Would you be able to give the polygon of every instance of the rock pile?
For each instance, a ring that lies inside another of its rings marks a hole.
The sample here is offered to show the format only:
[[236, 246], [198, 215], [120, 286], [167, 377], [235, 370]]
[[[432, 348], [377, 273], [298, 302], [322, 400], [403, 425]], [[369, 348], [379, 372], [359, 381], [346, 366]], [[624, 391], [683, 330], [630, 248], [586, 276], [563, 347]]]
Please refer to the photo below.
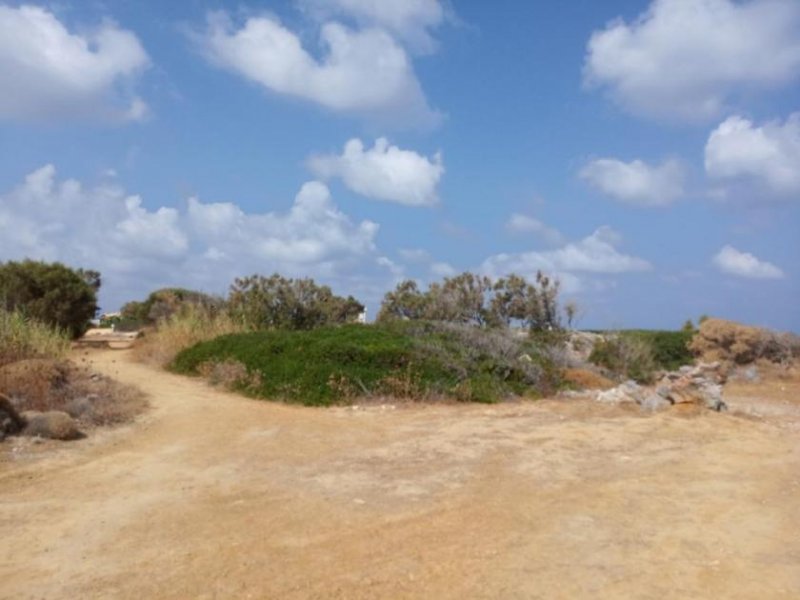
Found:
[[614, 403], [632, 402], [640, 405], [643, 410], [655, 411], [664, 409], [676, 404], [694, 404], [718, 411], [725, 410], [726, 406], [722, 398], [722, 383], [726, 380], [719, 362], [713, 363], [701, 363], [695, 366], [683, 366], [680, 370], [664, 374], [654, 388], [643, 387], [633, 381], [628, 381], [614, 388], [598, 393], [596, 399], [601, 402]]

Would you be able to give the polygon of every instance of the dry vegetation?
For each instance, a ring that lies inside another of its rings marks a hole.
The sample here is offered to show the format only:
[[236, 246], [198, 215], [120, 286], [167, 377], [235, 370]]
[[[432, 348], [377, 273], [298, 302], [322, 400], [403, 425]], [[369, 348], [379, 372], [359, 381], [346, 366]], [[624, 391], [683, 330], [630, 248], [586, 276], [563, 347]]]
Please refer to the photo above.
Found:
[[194, 304], [186, 304], [178, 311], [157, 323], [155, 327], [148, 329], [134, 347], [134, 356], [138, 361], [161, 367], [168, 365], [180, 351], [201, 342], [210, 340], [222, 335], [245, 332], [247, 328], [223, 311], [210, 311], [202, 306]]
[[35, 320], [25, 317], [21, 312], [0, 310], [0, 393], [10, 399], [6, 411], [15, 413], [59, 411], [69, 414], [82, 428], [127, 422], [144, 410], [147, 404], [143, 394], [135, 388], [118, 383], [107, 377], [93, 372], [66, 359], [70, 346], [70, 341], [65, 333]]
[[761, 359], [779, 363], [788, 363], [800, 355], [800, 337], [790, 333], [780, 333], [761, 328], [741, 324], [720, 319], [707, 319], [701, 323], [699, 330], [690, 343], [689, 348], [698, 358], [706, 362], [717, 361], [741, 365]]
[[19, 311], [7, 311], [0, 308], [0, 366], [30, 358], [65, 358], [71, 344], [66, 334], [39, 322], [28, 318]]
[[131, 420], [146, 408], [147, 402], [142, 392], [131, 386], [121, 384], [106, 376], [95, 373], [70, 361], [39, 358], [19, 361], [0, 367], [0, 390], [13, 399], [16, 409], [21, 413], [27, 411], [65, 411], [82, 426], [100, 426], [121, 424]]

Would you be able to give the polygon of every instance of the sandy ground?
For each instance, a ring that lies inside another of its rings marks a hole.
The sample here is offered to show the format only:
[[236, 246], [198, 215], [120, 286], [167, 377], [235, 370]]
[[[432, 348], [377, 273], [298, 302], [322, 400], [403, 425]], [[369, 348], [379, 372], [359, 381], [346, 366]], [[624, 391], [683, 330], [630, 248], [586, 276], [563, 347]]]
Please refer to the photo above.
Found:
[[729, 414], [675, 410], [650, 417], [581, 400], [558, 400], [490, 406], [372, 406], [360, 408], [309, 409], [248, 400], [214, 390], [201, 383], [129, 362], [127, 352], [93, 351], [85, 356], [101, 371], [144, 388], [154, 407], [134, 425], [95, 434], [79, 442], [34, 444], [26, 439], [0, 445], [0, 598], [578, 598], [800, 598], [800, 380], [728, 386]]

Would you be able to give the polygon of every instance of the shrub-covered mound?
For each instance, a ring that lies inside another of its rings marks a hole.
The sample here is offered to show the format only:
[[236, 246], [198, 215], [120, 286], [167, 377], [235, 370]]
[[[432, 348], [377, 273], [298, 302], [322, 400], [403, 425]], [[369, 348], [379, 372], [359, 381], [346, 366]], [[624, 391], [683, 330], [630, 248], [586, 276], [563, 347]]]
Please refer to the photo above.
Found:
[[539, 395], [551, 391], [557, 381], [557, 371], [544, 348], [511, 332], [480, 329], [472, 326], [423, 322], [380, 325], [344, 325], [305, 331], [282, 330], [226, 335], [196, 345], [181, 352], [172, 363], [172, 369], [178, 373], [209, 376], [249, 395], [311, 405], [327, 405], [363, 397], [384, 395], [420, 399], [444, 397], [467, 401], [493, 402], [512, 395]]

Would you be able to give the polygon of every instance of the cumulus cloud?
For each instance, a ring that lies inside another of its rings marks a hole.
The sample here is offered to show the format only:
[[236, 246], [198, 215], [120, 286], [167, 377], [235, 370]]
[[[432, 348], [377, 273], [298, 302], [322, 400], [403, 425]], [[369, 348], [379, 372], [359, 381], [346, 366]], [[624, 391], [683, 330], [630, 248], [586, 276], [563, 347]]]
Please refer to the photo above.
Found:
[[608, 24], [605, 29], [593, 33], [588, 44], [583, 78], [588, 85], [606, 88], [612, 97], [632, 112], [649, 116], [694, 120], [711, 118], [719, 114], [737, 91], [779, 86], [795, 80], [800, 72], [800, 4], [795, 0], [753, 0], [738, 2], [731, 0], [654, 0], [646, 11], [629, 24], [619, 19]]
[[591, 161], [580, 172], [580, 177], [588, 183], [610, 197], [629, 204], [643, 206], [666, 206], [684, 194], [684, 169], [677, 160], [667, 160], [658, 165], [652, 166], [638, 159], [628, 163], [616, 159], [604, 158]]
[[332, 110], [363, 115], [378, 119], [391, 119], [393, 123], [429, 126], [437, 122], [440, 116], [429, 107], [406, 51], [389, 33], [377, 27], [355, 30], [336, 22], [324, 23], [320, 30], [320, 44], [324, 51], [320, 61], [304, 48], [299, 37], [271, 16], [256, 16], [248, 18], [241, 27], [237, 27], [226, 13], [218, 12], [209, 14], [207, 30], [200, 40], [207, 57], [214, 64], [246, 78], [273, 92], [301, 98]]
[[0, 260], [30, 258], [59, 261], [100, 270], [115, 300], [131, 299], [161, 285], [180, 285], [221, 290], [236, 276], [253, 272], [269, 273], [279, 271], [288, 275], [307, 275], [330, 280], [350, 276], [356, 265], [372, 259], [378, 225], [369, 221], [355, 223], [335, 206], [326, 185], [314, 181], [304, 184], [287, 212], [247, 213], [233, 203], [205, 203], [195, 198], [189, 199], [185, 210], [167, 206], [149, 210], [140, 197], [128, 194], [119, 186], [107, 183], [89, 187], [75, 180], [58, 181], [54, 166], [47, 165], [28, 175], [22, 183], [8, 193], [0, 194]]
[[378, 138], [372, 148], [366, 150], [360, 139], [352, 139], [346, 143], [341, 155], [320, 155], [311, 157], [308, 162], [309, 167], [316, 176], [325, 179], [339, 177], [350, 190], [369, 198], [414, 206], [431, 206], [438, 202], [436, 188], [445, 170], [439, 152], [430, 158], [390, 145], [386, 138]]
[[146, 104], [140, 98], [132, 97], [121, 91], [149, 64], [148, 56], [135, 35], [110, 22], [105, 22], [95, 29], [81, 34], [70, 32], [53, 13], [44, 8], [27, 5], [16, 7], [0, 6], [0, 119], [19, 120], [49, 120], [61, 118], [89, 118], [113, 121], [142, 119], [147, 113]]
[[560, 245], [564, 243], [565, 239], [561, 232], [532, 217], [518, 213], [514, 213], [509, 219], [506, 225], [507, 229], [516, 233], [529, 233], [540, 239], [546, 243], [552, 245]]
[[411, 47], [414, 51], [423, 53], [432, 52], [437, 46], [429, 31], [439, 26], [445, 20], [445, 10], [439, 0], [413, 0], [391, 1], [361, 0], [301, 0], [299, 4], [317, 18], [324, 19], [343, 16], [352, 18], [361, 26], [378, 26], [388, 31]]
[[708, 176], [718, 180], [750, 179], [763, 186], [768, 190], [779, 195], [800, 193], [800, 113], [794, 113], [784, 123], [774, 121], [758, 126], [741, 116], [732, 116], [719, 125], [710, 135], [705, 148], [705, 166]]
[[783, 271], [779, 268], [771, 263], [760, 260], [750, 253], [740, 251], [729, 245], [726, 245], [713, 257], [712, 262], [722, 272], [740, 277], [759, 279], [779, 279], [784, 277]]
[[616, 248], [621, 242], [620, 235], [608, 226], [598, 228], [595, 232], [579, 241], [570, 243], [553, 250], [508, 254], [504, 253], [491, 256], [484, 261], [480, 270], [493, 277], [499, 277], [511, 273], [517, 273], [530, 278], [535, 277], [536, 272], [541, 270], [560, 279], [565, 290], [569, 292], [579, 290], [580, 280], [577, 274], [615, 274], [648, 270], [652, 267], [646, 260], [622, 253]]

